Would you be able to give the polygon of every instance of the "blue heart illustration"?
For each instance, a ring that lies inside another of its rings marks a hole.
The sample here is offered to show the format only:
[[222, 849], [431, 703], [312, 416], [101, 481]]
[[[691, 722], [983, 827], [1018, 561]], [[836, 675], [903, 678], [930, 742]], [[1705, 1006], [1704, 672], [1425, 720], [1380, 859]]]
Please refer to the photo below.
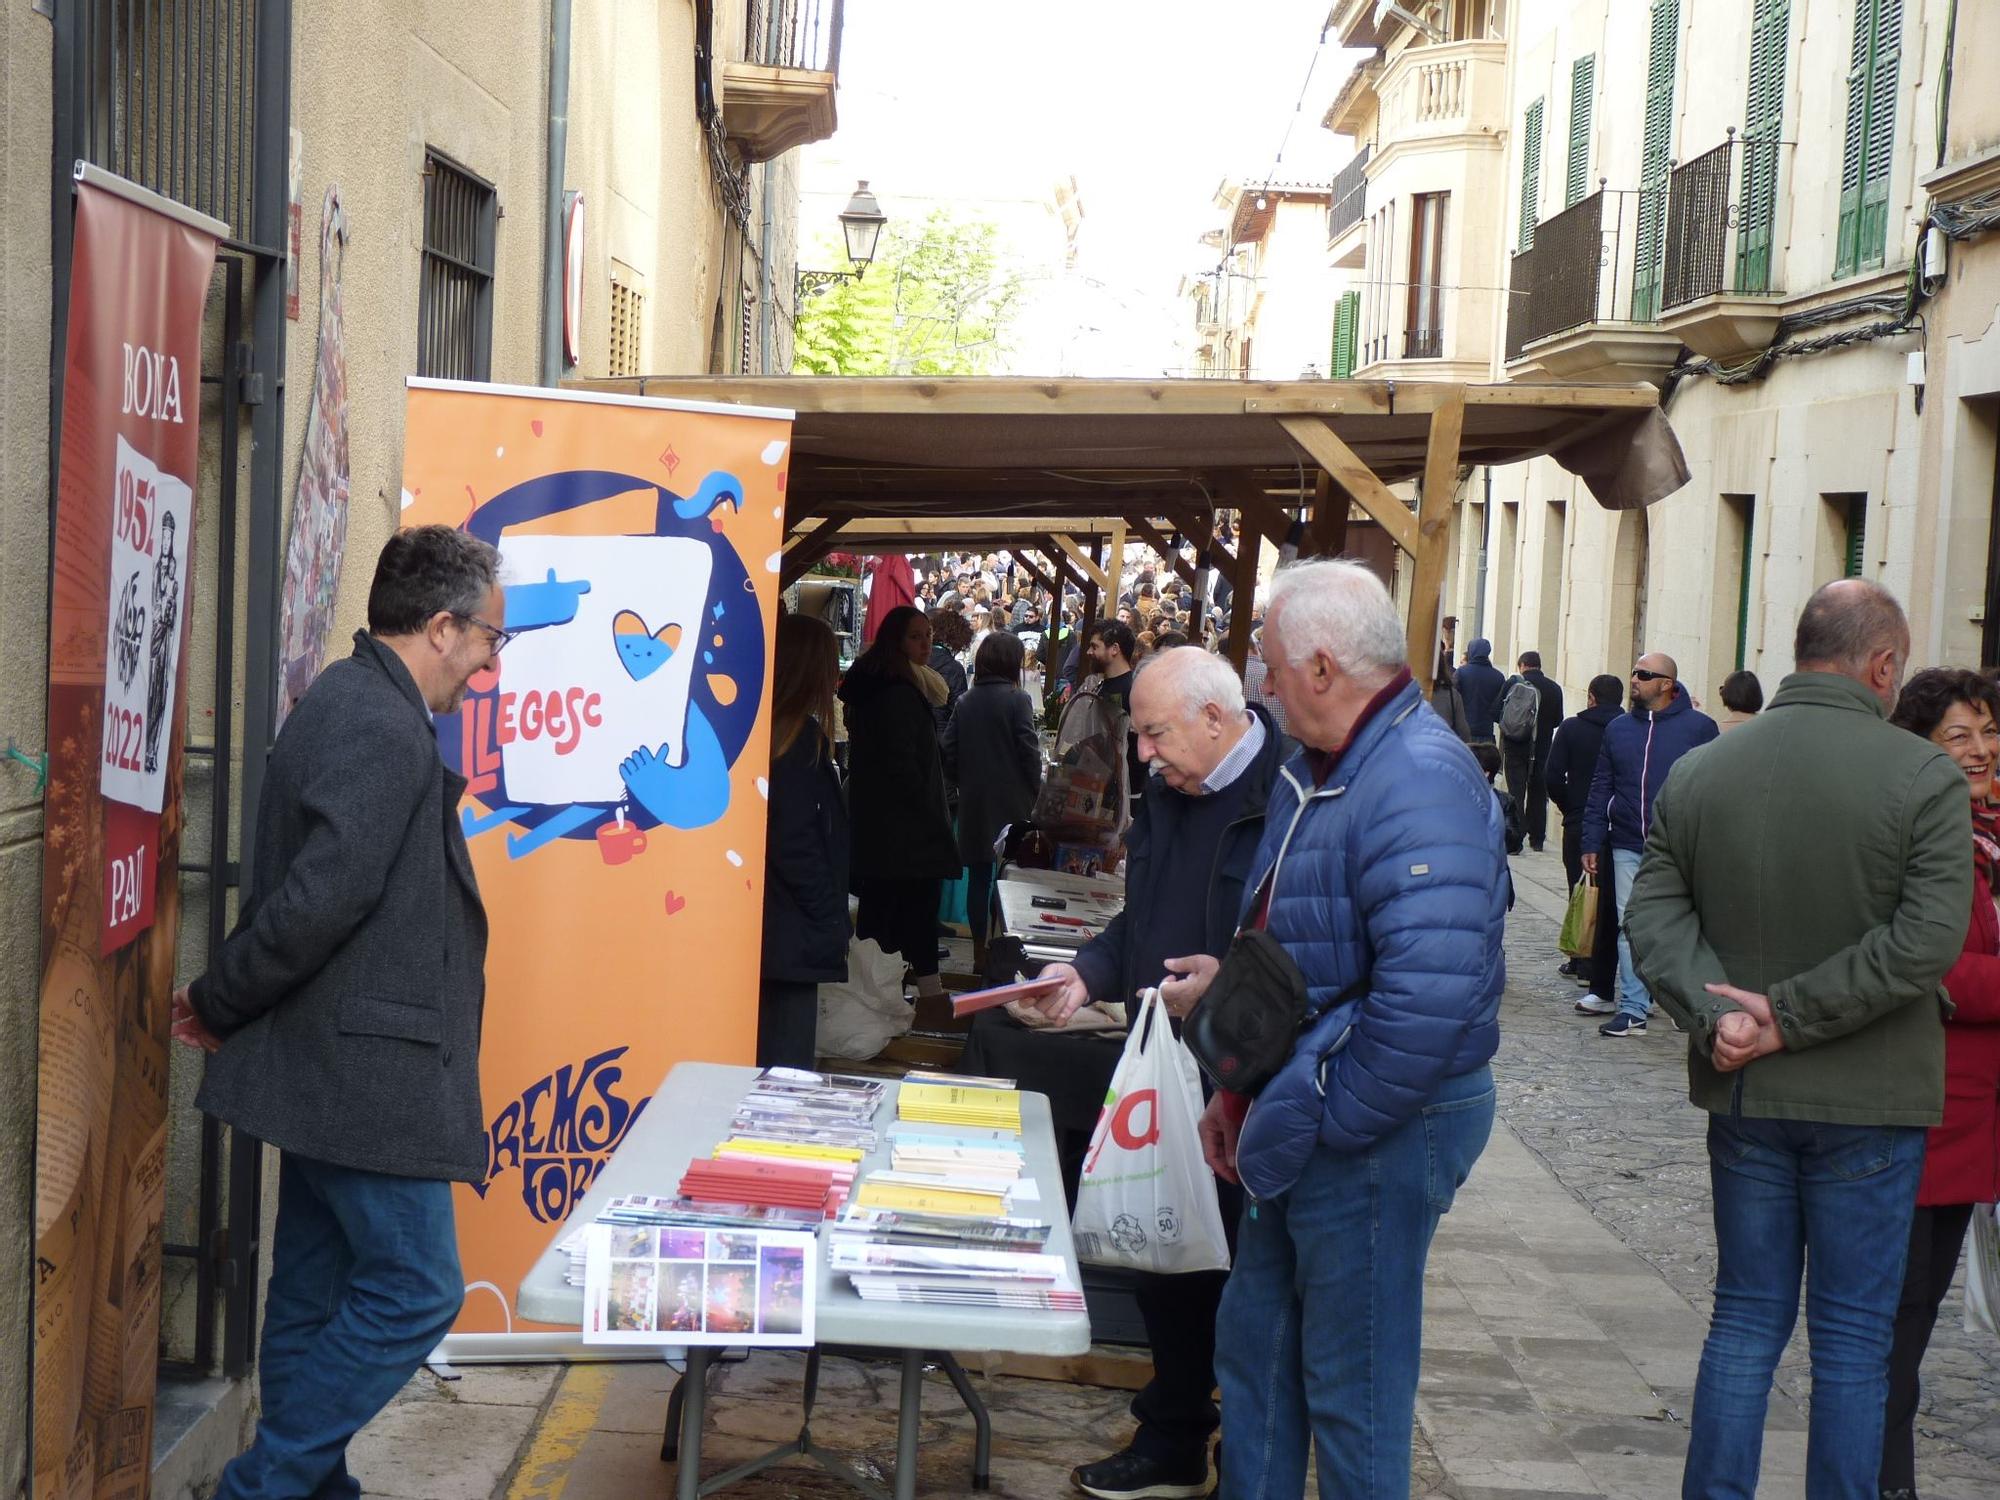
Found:
[[630, 610], [622, 610], [614, 618], [612, 625], [613, 639], [622, 664], [634, 682], [644, 680], [669, 660], [680, 642], [682, 631], [680, 624], [668, 623], [656, 632], [651, 630], [641, 616]]

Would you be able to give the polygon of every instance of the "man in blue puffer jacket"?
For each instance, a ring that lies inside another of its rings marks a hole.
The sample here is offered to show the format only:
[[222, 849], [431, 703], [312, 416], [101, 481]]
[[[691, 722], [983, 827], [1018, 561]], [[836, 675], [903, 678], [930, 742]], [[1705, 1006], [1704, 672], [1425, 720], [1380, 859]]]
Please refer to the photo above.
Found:
[[[1218, 1319], [1217, 1371], [1223, 1396], [1223, 1497], [1301, 1494], [1309, 1440], [1315, 1445], [1322, 1500], [1408, 1496], [1425, 1259], [1437, 1221], [1486, 1144], [1495, 1111], [1489, 1060], [1497, 1048], [1506, 888], [1501, 810], [1467, 747], [1426, 704], [1404, 661], [1404, 631], [1391, 597], [1373, 573], [1357, 563], [1314, 560], [1277, 574], [1263, 643], [1270, 683], [1305, 749], [1288, 763], [1273, 790], [1243, 920], [1269, 930], [1304, 974], [1311, 1009], [1290, 1061], [1252, 1102], [1220, 1092], [1201, 1122], [1210, 1166], [1254, 1195]], [[1199, 993], [1215, 972], [1212, 960], [1175, 985]]]
[[1605, 1037], [1626, 1038], [1645, 1036], [1652, 1000], [1636, 969], [1624, 930], [1625, 909], [1639, 867], [1655, 803], [1672, 767], [1687, 753], [1719, 737], [1717, 722], [1695, 709], [1678, 684], [1677, 664], [1662, 652], [1642, 656], [1631, 673], [1631, 711], [1606, 726], [1584, 812], [1582, 839], [1583, 868], [1597, 878], [1610, 874], [1618, 926], [1618, 1002], [1588, 996], [1575, 1007], [1582, 1014], [1618, 1013], [1598, 1029]]

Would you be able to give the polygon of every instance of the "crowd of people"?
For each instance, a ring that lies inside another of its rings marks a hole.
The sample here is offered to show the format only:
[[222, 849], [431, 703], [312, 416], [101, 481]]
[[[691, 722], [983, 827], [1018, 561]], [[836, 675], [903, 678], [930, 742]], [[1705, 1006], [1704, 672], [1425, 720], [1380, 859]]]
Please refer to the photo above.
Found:
[[[1457, 653], [1448, 620], [1429, 699], [1407, 665], [1403, 621], [1384, 583], [1360, 563], [1316, 559], [1279, 570], [1258, 632], [1253, 686], [1201, 645], [1172, 643], [1181, 590], [1137, 577], [1130, 612], [1080, 625], [1052, 598], [1057, 682], [1118, 709], [1138, 777], [1122, 839], [1127, 905], [1036, 1004], [1048, 1024], [1157, 984], [1173, 1022], [1247, 1028], [1289, 1017], [1255, 1088], [1210, 1087], [1199, 1131], [1233, 1251], [1230, 1271], [1145, 1279], [1138, 1294], [1155, 1359], [1129, 1444], [1074, 1471], [1079, 1490], [1109, 1500], [1206, 1495], [1296, 1496], [1315, 1457], [1321, 1497], [1407, 1496], [1428, 1246], [1493, 1130], [1512, 842], [1532, 859], [1555, 801], [1569, 879], [1603, 881], [1599, 947], [1573, 964], [1606, 1037], [1643, 1037], [1656, 1001], [1686, 1036], [1690, 1102], [1707, 1113], [1718, 1283], [1693, 1404], [1685, 1494], [1746, 1497], [1756, 1490], [1767, 1399], [1807, 1274], [1812, 1370], [1808, 1495], [1913, 1497], [1918, 1370], [1976, 1204], [2000, 1198], [2000, 692], [1992, 676], [1943, 667], [1906, 676], [1911, 634], [1895, 599], [1859, 579], [1821, 588], [1798, 620], [1795, 667], [1768, 702], [1747, 672], [1722, 684], [1723, 722], [1705, 715], [1665, 654], [1593, 679], [1574, 717], [1532, 650], [1502, 676], [1484, 639]], [[236, 929], [174, 1003], [176, 1036], [211, 1053], [199, 1105], [282, 1150], [257, 1430], [218, 1495], [356, 1495], [346, 1446], [434, 1348], [462, 1298], [449, 1186], [485, 1169], [477, 1063], [486, 923], [456, 808], [466, 783], [442, 764], [433, 729], [509, 639], [497, 552], [463, 532], [423, 526], [383, 549], [353, 656], [326, 670], [289, 717], [272, 754], [257, 823], [255, 884]], [[939, 595], [875, 612], [870, 645], [843, 675], [834, 631], [809, 617], [781, 617], [774, 660], [760, 1062], [812, 1064], [817, 985], [844, 976], [854, 935], [901, 955], [920, 999], [938, 995], [941, 887], [965, 871], [983, 924], [1001, 830], [1033, 817], [1045, 762], [1026, 673], [1039, 605], [954, 558], [923, 579]]]

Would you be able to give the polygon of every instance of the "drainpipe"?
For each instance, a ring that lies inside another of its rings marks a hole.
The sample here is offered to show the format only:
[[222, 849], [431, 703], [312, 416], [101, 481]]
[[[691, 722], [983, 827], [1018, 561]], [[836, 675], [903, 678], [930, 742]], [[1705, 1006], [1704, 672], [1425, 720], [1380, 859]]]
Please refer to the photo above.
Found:
[[1477, 574], [1477, 586], [1474, 603], [1474, 624], [1471, 637], [1485, 636], [1484, 618], [1492, 512], [1491, 465], [1484, 467], [1484, 496], [1480, 545]]
[[[759, 329], [760, 373], [770, 374], [774, 351], [773, 301], [775, 281], [771, 263], [773, 236], [774, 186], [772, 180], [773, 161], [766, 161], [760, 165], [762, 193], [758, 255], [759, 259]], [[766, 8], [763, 56], [766, 61], [778, 57], [777, 36], [780, 5], [771, 2]]]
[[571, 0], [550, 0], [545, 184], [542, 331], [540, 384], [553, 387], [559, 383], [564, 365], [564, 323], [565, 301], [564, 253], [566, 240], [564, 220], [568, 101], [571, 54]]

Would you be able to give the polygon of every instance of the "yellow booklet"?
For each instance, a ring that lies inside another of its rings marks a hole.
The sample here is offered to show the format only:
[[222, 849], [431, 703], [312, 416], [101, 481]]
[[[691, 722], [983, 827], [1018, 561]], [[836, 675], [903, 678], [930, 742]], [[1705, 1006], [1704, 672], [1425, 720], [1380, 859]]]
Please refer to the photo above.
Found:
[[863, 1180], [855, 1201], [860, 1207], [957, 1215], [997, 1217], [1004, 1211], [1005, 1195], [988, 1192], [876, 1182]]

